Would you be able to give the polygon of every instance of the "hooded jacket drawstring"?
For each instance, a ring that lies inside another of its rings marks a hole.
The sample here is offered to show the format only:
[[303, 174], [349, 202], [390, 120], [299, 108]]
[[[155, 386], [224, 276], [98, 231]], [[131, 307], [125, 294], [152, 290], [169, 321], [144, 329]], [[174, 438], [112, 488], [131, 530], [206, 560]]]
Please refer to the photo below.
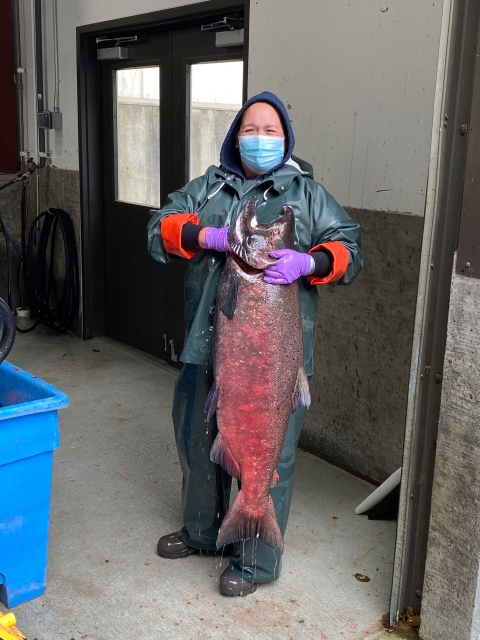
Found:
[[224, 187], [225, 183], [223, 182], [222, 182], [217, 189], [214, 190], [211, 194], [207, 196], [207, 200], [209, 200], [213, 198], [214, 196], [218, 194], [220, 190]]
[[274, 185], [272, 184], [266, 189], [263, 195], [263, 199], [265, 203], [267, 200], [267, 193], [272, 189]]

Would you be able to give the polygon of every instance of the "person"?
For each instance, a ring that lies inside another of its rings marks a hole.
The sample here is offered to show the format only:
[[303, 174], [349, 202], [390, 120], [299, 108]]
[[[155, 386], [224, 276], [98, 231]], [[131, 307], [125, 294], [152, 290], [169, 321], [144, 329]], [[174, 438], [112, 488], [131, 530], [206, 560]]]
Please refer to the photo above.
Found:
[[[318, 302], [317, 285], [349, 285], [364, 265], [360, 245], [360, 228], [326, 190], [314, 180], [312, 166], [293, 155], [294, 136], [286, 108], [277, 96], [269, 92], [263, 92], [247, 100], [233, 121], [222, 146], [219, 166], [210, 166], [204, 174], [168, 196], [163, 207], [153, 215], [148, 227], [148, 249], [154, 259], [164, 263], [183, 257], [189, 261], [185, 279], [185, 313], [186, 339], [180, 359], [184, 364], [175, 386], [172, 415], [179, 458], [183, 475], [182, 501], [183, 527], [180, 531], [161, 537], [156, 548], [163, 558], [182, 559], [199, 552], [215, 552], [217, 533], [229, 505], [231, 478], [221, 467], [210, 461], [209, 452], [217, 432], [215, 416], [207, 424], [204, 404], [213, 380], [211, 351], [216, 293], [229, 247], [227, 233], [250, 197], [254, 194], [258, 200], [256, 217], [259, 223], [268, 223], [280, 214], [284, 205], [293, 206], [295, 217], [295, 241], [293, 250], [281, 250], [276, 263], [264, 271], [264, 281], [279, 287], [298, 280], [302, 317], [305, 368], [308, 376], [312, 376]], [[244, 596], [254, 592], [260, 584], [278, 579], [281, 569], [281, 554], [257, 540], [246, 540], [238, 544], [219, 580], [220, 593], [230, 596]], [[282, 534], [286, 528], [292, 495], [295, 465], [295, 453], [306, 408], [301, 406], [291, 415], [278, 467], [279, 483], [271, 492]]]

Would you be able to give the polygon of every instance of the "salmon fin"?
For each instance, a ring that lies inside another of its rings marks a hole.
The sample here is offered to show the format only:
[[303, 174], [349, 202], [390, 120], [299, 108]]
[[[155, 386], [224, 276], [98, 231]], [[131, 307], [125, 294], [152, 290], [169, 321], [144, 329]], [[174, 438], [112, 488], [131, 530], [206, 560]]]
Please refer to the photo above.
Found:
[[273, 488], [277, 486], [279, 482], [279, 474], [275, 471], [272, 477], [272, 482], [271, 480], [270, 488]]
[[231, 320], [234, 316], [237, 304], [238, 293], [241, 280], [241, 276], [231, 269], [228, 274], [224, 289], [222, 286], [222, 291], [220, 297], [220, 309], [227, 318]]
[[211, 388], [209, 392], [206, 400], [204, 409], [207, 414], [207, 421], [210, 421], [212, 417], [216, 411], [218, 406], [219, 396], [220, 387], [214, 383]]
[[222, 466], [227, 473], [238, 480], [241, 480], [241, 475], [240, 468], [231, 451], [220, 434], [219, 432], [212, 446], [210, 453], [210, 457], [211, 461]]
[[301, 366], [298, 371], [297, 378], [293, 395], [292, 400], [292, 414], [298, 407], [302, 406], [309, 407], [311, 403], [308, 378], [307, 377], [304, 366]]
[[239, 541], [249, 539], [257, 539], [273, 549], [282, 552], [284, 547], [283, 538], [277, 518], [273, 501], [270, 495], [268, 495], [266, 507], [262, 510], [256, 509], [254, 514], [249, 512], [245, 502], [243, 491], [241, 489], [225, 516], [217, 537], [217, 550], [225, 545]]

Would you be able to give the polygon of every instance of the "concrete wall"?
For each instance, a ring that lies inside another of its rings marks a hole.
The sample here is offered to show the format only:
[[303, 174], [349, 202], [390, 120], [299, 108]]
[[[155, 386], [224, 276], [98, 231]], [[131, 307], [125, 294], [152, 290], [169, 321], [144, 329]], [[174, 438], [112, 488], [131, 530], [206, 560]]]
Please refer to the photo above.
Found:
[[434, 90], [435, 86], [442, 6], [441, 2], [420, 3], [415, 0], [394, 0], [390, 2], [338, 0], [303, 0], [282, 3], [282, 10], [274, 10], [274, 0], [252, 2], [249, 92], [254, 93], [265, 88], [272, 88], [288, 103], [297, 140], [296, 154], [313, 162], [316, 178], [330, 190], [343, 206], [383, 211], [408, 212], [423, 216], [431, 134]]
[[160, 129], [160, 110], [158, 106], [123, 103], [119, 102], [117, 111], [118, 133], [117, 143], [118, 163], [118, 189], [119, 199], [127, 202], [138, 203], [158, 208], [160, 204], [160, 162], [159, 151]]
[[480, 633], [480, 464], [480, 281], [455, 274], [452, 279], [452, 288], [440, 418], [426, 570], [422, 608], [421, 637], [425, 640], [478, 640]]
[[208, 167], [212, 162], [212, 157], [217, 159], [213, 162], [218, 162], [222, 145], [228, 131], [239, 109], [232, 111], [222, 109], [218, 110], [201, 108], [203, 109], [192, 109], [191, 114], [191, 119], [190, 142], [191, 147], [190, 170], [190, 176], [192, 179], [203, 174]]
[[[442, 2], [419, 3], [414, 0], [393, 0], [383, 6], [372, 0], [354, 4], [349, 0], [299, 0], [295, 2], [272, 0], [251, 1], [249, 68], [249, 95], [264, 89], [274, 91], [287, 103], [297, 139], [295, 153], [313, 163], [316, 177], [363, 224], [367, 261], [366, 271], [350, 289], [321, 292], [323, 304], [316, 358], [317, 377], [312, 384], [314, 396], [321, 399], [309, 413], [302, 445], [338, 464], [380, 482], [399, 465], [401, 456], [415, 291], [430, 144]], [[64, 119], [64, 129], [50, 134], [49, 148], [53, 151], [53, 163], [62, 170], [78, 172], [78, 141], [75, 27], [162, 9], [179, 4], [174, 0], [105, 1], [72, 0], [58, 3], [60, 62], [60, 106]], [[53, 93], [52, 0], [44, 0], [48, 94], [47, 105], [51, 109]], [[20, 0], [24, 10], [23, 27], [27, 68], [31, 59], [31, 1]], [[28, 148], [34, 148], [34, 92], [30, 73], [26, 91], [29, 108]], [[44, 198], [54, 200], [60, 196], [51, 180]], [[401, 331], [397, 342], [391, 341], [392, 331]], [[385, 345], [386, 354], [382, 354], [377, 345]]]
[[401, 466], [413, 328], [423, 220], [419, 217], [349, 209], [350, 215], [362, 225], [365, 268], [351, 287], [326, 287], [320, 289], [321, 307], [318, 317], [315, 356], [315, 374], [311, 382], [312, 406], [307, 412], [300, 442], [301, 447], [320, 455], [333, 464], [380, 483]]

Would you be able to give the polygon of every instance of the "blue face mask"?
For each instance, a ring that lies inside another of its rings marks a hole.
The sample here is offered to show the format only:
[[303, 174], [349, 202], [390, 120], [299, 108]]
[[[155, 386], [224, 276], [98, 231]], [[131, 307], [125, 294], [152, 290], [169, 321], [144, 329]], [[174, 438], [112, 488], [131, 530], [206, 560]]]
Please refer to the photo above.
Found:
[[256, 171], [267, 172], [280, 164], [285, 154], [284, 145], [284, 137], [257, 135], [259, 136], [239, 136], [239, 149], [241, 158], [244, 164], [251, 169]]

